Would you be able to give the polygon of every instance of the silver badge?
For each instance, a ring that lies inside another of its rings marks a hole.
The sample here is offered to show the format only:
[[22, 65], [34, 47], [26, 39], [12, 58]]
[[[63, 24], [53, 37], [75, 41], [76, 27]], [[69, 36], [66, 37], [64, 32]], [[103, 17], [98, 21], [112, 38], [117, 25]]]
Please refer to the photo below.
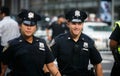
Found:
[[86, 42], [84, 42], [83, 46], [83, 50], [88, 51], [88, 43]]
[[44, 43], [40, 42], [39, 43], [39, 49], [45, 51], [45, 48]]
[[80, 16], [80, 11], [78, 10], [75, 11], [75, 16], [78, 16], [76, 17]]
[[84, 48], [88, 48], [88, 43], [86, 42], [84, 42], [83, 46]]
[[29, 19], [34, 18], [34, 13], [30, 12], [28, 14], [28, 18], [31, 18]]

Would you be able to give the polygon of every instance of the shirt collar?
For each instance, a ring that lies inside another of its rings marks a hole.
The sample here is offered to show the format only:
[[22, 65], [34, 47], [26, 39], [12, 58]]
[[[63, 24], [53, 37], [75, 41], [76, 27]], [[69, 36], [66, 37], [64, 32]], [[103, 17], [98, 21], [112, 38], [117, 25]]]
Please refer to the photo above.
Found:
[[10, 18], [10, 16], [6, 16], [2, 19]]
[[[24, 36], [20, 35], [19, 40], [19, 42], [25, 42], [26, 40], [22, 37]], [[33, 42], [39, 42], [39, 38], [38, 38], [34, 36], [33, 37]]]
[[[85, 39], [83, 35], [84, 35], [82, 32], [79, 38], [79, 40], [83, 40], [84, 42]], [[68, 32], [67, 39], [70, 40], [72, 39], [72, 37], [70, 33], [71, 32]]]

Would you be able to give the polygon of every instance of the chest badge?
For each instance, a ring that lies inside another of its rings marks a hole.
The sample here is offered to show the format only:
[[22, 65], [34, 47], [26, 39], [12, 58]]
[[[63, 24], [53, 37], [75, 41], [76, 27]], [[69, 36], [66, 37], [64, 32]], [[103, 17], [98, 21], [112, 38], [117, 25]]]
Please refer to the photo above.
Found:
[[86, 42], [84, 42], [83, 47], [88, 48], [88, 43]]
[[40, 42], [39, 43], [39, 50], [45, 51], [45, 48], [44, 43]]
[[83, 44], [83, 50], [89, 51], [88, 50], [88, 44], [89, 43], [85, 42]]

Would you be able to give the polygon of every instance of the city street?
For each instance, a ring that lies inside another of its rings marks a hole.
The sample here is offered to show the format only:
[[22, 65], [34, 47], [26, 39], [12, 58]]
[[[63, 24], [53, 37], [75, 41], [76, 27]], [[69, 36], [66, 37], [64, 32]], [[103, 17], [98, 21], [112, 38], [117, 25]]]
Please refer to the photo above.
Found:
[[103, 59], [102, 63], [103, 67], [103, 70], [104, 76], [110, 76], [110, 74], [113, 64], [114, 60], [112, 55], [110, 51], [102, 51], [100, 52], [101, 54]]

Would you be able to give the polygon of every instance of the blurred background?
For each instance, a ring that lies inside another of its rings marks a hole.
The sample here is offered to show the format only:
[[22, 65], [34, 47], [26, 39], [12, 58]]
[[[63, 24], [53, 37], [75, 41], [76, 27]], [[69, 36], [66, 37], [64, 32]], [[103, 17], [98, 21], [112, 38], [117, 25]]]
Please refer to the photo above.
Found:
[[100, 18], [104, 21], [109, 22], [111, 22], [111, 18], [115, 17], [114, 18], [114, 20], [116, 20], [120, 19], [119, 16], [120, 18], [120, 12], [119, 14], [120, 8], [120, 0], [0, 0], [0, 6], [4, 6], [2, 5], [9, 6], [11, 10], [11, 12], [14, 16], [15, 15], [22, 9], [31, 9], [41, 14], [42, 15], [46, 16], [50, 16], [50, 17], [55, 15], [62, 14], [63, 14], [65, 10], [67, 10], [71, 8], [80, 8], [81, 10], [85, 10], [85, 11], [89, 13], [87, 14], [95, 14], [96, 16], [96, 17]]
[[20, 12], [21, 9], [30, 9], [38, 13], [42, 16], [42, 21], [38, 22], [38, 29], [35, 34], [35, 36], [37, 36], [43, 38], [47, 41], [46, 35], [46, 31], [45, 30], [48, 25], [52, 22], [57, 21], [57, 16], [61, 14], [64, 14], [64, 12], [72, 8], [78, 8], [86, 12], [87, 12], [88, 16], [87, 20], [86, 18], [85, 26], [83, 30], [83, 32], [91, 36], [95, 41], [97, 49], [101, 51], [100, 52], [103, 58], [103, 63], [102, 61], [103, 66], [103, 70], [104, 76], [110, 76], [110, 74], [112, 66], [114, 60], [109, 48], [109, 37], [112, 31], [112, 28], [114, 24], [114, 22], [120, 19], [120, 0], [0, 0], [0, 6], [7, 6], [10, 8], [11, 12], [11, 17], [15, 19], [16, 19], [16, 15]]

